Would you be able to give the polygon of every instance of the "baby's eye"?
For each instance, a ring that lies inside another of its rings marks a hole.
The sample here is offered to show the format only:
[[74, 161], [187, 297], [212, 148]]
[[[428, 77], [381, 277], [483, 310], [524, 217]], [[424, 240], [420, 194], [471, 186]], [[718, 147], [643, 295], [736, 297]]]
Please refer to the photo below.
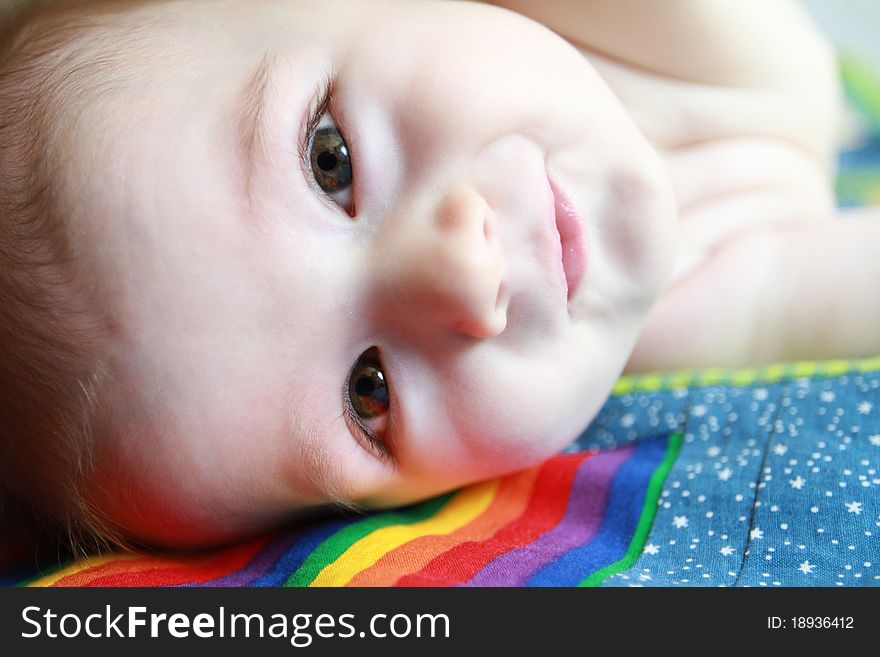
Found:
[[387, 415], [390, 409], [389, 389], [377, 349], [371, 348], [361, 355], [350, 372], [347, 389], [347, 402], [350, 418], [356, 426], [356, 430], [370, 443], [370, 447], [381, 453], [382, 456], [387, 456], [388, 448], [382, 438], [387, 422]]
[[352, 166], [348, 147], [341, 133], [329, 115], [324, 114], [312, 138], [310, 150], [310, 161], [314, 178], [319, 187], [347, 212], [350, 216], [354, 215], [351, 189], [353, 182]]
[[388, 392], [383, 371], [379, 362], [365, 355], [360, 359], [356, 365], [349, 383], [349, 394], [355, 411], [361, 419], [371, 420], [387, 412], [389, 404], [388, 399]]

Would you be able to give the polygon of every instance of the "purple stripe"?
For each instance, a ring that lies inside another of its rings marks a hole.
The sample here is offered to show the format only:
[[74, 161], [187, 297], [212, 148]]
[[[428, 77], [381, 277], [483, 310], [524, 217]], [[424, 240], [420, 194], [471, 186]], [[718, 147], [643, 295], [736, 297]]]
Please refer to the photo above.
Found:
[[183, 586], [211, 587], [242, 587], [249, 586], [256, 580], [266, 574], [300, 536], [300, 532], [293, 532], [270, 542], [247, 564], [240, 569], [221, 577], [201, 583], [187, 584]]
[[519, 547], [496, 558], [479, 571], [467, 584], [475, 586], [520, 586], [534, 573], [572, 548], [588, 543], [598, 533], [609, 497], [611, 484], [618, 469], [635, 451], [631, 446], [597, 454], [584, 462], [577, 472], [571, 488], [571, 496], [564, 516], [558, 524], [529, 544]]

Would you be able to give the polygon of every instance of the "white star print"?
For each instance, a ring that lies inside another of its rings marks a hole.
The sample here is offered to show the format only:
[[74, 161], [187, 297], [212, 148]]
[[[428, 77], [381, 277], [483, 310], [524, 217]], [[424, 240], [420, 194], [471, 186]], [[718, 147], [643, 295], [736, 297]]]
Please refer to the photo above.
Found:
[[862, 509], [862, 504], [859, 502], [850, 502], [845, 504], [848, 512], [857, 514], [857, 515], [861, 513]]
[[[657, 545], [643, 537], [641, 564], [651, 568], [633, 568], [628, 577], [609, 582], [623, 587], [629, 584], [690, 586], [703, 584], [784, 586], [835, 585], [838, 575], [843, 586], [860, 583], [880, 585], [880, 560], [862, 552], [880, 537], [880, 508], [871, 508], [872, 495], [880, 493], [880, 373], [851, 373], [842, 378], [808, 377], [787, 382], [781, 396], [778, 386], [763, 388], [765, 381], [757, 380], [754, 387], [666, 390], [676, 404], [667, 404], [664, 396], [647, 400], [628, 394], [604, 411], [590, 440], [616, 445], [634, 437], [648, 427], [671, 429], [693, 420], [683, 438], [693, 458], [681, 462], [660, 488], [656, 531], [662, 536], [662, 526], [668, 522], [676, 530]], [[789, 494], [790, 508], [773, 498], [783, 494], [786, 483], [797, 495]], [[744, 578], [738, 580], [740, 561], [749, 558]], [[716, 511], [719, 495], [729, 507]], [[808, 560], [814, 550], [821, 564]], [[716, 477], [714, 497], [711, 492], [713, 473]], [[747, 544], [740, 542], [745, 528]]]

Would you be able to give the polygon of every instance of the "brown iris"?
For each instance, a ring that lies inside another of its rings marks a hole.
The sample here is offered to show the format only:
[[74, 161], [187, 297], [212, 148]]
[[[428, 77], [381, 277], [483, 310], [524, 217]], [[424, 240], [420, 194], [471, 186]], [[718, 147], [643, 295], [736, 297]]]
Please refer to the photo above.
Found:
[[363, 419], [373, 419], [387, 412], [389, 408], [388, 390], [376, 349], [371, 349], [362, 355], [353, 369], [349, 382], [349, 397], [356, 413]]
[[328, 194], [344, 190], [351, 186], [353, 180], [351, 163], [348, 148], [338, 129], [335, 126], [320, 128], [315, 132], [311, 148], [310, 157], [312, 169], [315, 179], [321, 189]]

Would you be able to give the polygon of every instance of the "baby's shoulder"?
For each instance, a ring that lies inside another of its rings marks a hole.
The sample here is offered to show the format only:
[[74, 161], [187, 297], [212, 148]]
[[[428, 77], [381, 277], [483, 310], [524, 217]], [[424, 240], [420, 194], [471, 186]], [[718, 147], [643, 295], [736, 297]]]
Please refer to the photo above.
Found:
[[701, 141], [734, 136], [764, 137], [790, 141], [823, 161], [833, 155], [838, 94], [834, 50], [800, 4], [793, 0], [768, 0], [758, 3], [743, 3], [736, 0], [672, 0], [654, 3], [637, 0], [591, 0], [587, 2], [540, 2], [536, 0], [497, 0], [493, 2], [532, 17], [570, 41], [595, 67], [626, 106], [646, 136], [659, 148], [670, 149]]
[[800, 70], [777, 80], [735, 85], [689, 80], [620, 62], [600, 54], [583, 51], [624, 106], [640, 130], [662, 154], [675, 153], [714, 142], [732, 142], [738, 140], [784, 142], [804, 152], [826, 169], [831, 167], [836, 149], [839, 129], [840, 93], [835, 64], [830, 57], [821, 67], [814, 67], [810, 78], [805, 80]]
[[[835, 62], [831, 50], [822, 38], [803, 27], [788, 41], [799, 45], [793, 56], [783, 56], [764, 41], [765, 69], [762, 73], [753, 53], [738, 63], [730, 42], [707, 56], [709, 63], [694, 71], [685, 57], [667, 57], [661, 70], [651, 65], [648, 55], [651, 45], [624, 60], [587, 48], [582, 50], [625, 107], [633, 120], [666, 164], [673, 185], [680, 218], [674, 281], [689, 273], [726, 242], [762, 225], [831, 217], [834, 209], [832, 182], [839, 130], [840, 94]], [[718, 70], [717, 81], [711, 78], [713, 66]]]

